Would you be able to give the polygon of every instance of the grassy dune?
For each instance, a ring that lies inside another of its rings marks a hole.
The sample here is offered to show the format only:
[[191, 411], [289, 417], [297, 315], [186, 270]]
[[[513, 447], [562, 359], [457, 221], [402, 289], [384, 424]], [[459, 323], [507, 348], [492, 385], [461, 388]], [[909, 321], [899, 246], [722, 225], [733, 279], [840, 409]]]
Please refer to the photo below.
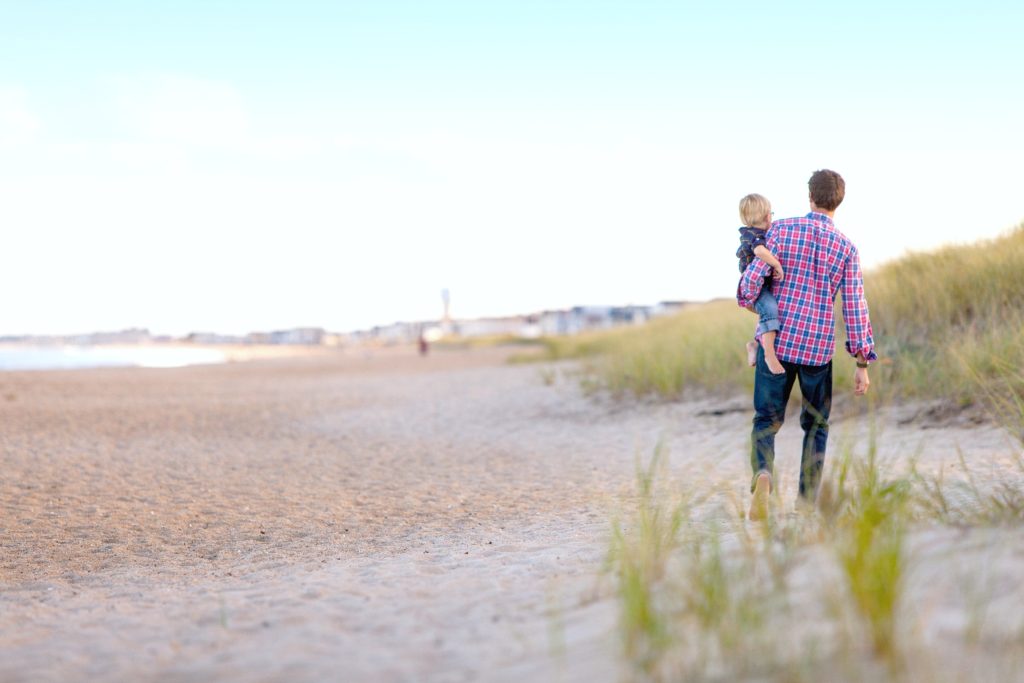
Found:
[[[624, 518], [614, 521], [607, 567], [615, 578], [622, 652], [631, 680], [655, 682], [685, 680], [734, 681], [950, 681], [1011, 680], [1024, 665], [1024, 623], [1016, 617], [1000, 621], [986, 617], [1005, 599], [992, 584], [978, 583], [991, 547], [1017, 534], [1024, 519], [1024, 462], [1020, 457], [999, 490], [986, 492], [970, 481], [948, 481], [915, 473], [897, 476], [880, 466], [872, 449], [865, 458], [844, 453], [824, 482], [817, 513], [788, 514], [776, 498], [768, 521], [750, 526], [742, 522], [742, 503], [708, 487], [685, 486], [668, 481], [663, 452], [657, 452], [648, 468], [638, 468], [636, 493]], [[923, 627], [938, 603], [956, 604], [956, 618], [948, 611], [942, 638], [924, 637]]]
[[893, 361], [887, 379], [908, 395], [948, 397], [963, 402], [974, 401], [979, 391], [1000, 394], [1007, 388], [1021, 390], [1024, 356], [1024, 224], [1002, 238], [960, 247], [950, 247], [934, 252], [909, 255], [869, 273], [865, 285], [871, 306], [877, 341], [883, 353]]
[[[1024, 282], [1024, 224], [1003, 237], [966, 246], [949, 247], [933, 252], [912, 254], [865, 273], [865, 286], [880, 359], [871, 376], [876, 394], [943, 398], [962, 404], [969, 404], [988, 394], [995, 398], [1006, 394], [1006, 388], [1024, 389]], [[638, 327], [546, 340], [544, 359], [585, 358], [589, 381], [616, 394], [677, 398], [688, 388], [730, 391], [752, 387], [753, 373], [745, 364], [744, 343], [749, 339], [757, 319], [727, 300], [693, 306], [677, 315]], [[836, 391], [847, 389], [852, 381], [853, 364], [842, 347], [845, 337], [837, 304]]]

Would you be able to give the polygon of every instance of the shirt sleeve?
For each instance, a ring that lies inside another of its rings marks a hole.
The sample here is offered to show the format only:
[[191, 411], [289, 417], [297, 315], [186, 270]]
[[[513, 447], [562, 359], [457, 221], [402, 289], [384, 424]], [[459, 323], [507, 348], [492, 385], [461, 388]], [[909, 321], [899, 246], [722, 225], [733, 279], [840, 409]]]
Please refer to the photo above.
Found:
[[845, 263], [841, 289], [843, 301], [843, 315], [847, 334], [846, 349], [852, 357], [861, 352], [866, 360], [877, 360], [874, 348], [873, 332], [863, 286], [863, 279], [857, 250], [853, 249]]
[[766, 262], [754, 258], [741, 276], [737, 292], [737, 302], [739, 306], [746, 308], [752, 306], [760, 294], [765, 278], [771, 269]]

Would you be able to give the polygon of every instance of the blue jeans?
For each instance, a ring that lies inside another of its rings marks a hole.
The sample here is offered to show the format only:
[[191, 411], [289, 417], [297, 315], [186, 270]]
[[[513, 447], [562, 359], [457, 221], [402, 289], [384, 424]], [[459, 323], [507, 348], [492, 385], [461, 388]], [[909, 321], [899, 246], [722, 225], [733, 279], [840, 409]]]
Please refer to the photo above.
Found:
[[828, 435], [832, 390], [832, 362], [819, 366], [805, 365], [781, 361], [786, 374], [773, 375], [765, 363], [763, 349], [758, 347], [754, 394], [755, 416], [753, 420], [751, 463], [753, 471], [752, 492], [758, 473], [766, 472], [773, 477], [775, 436], [784, 422], [786, 408], [794, 383], [799, 380], [803, 401], [799, 420], [804, 433], [799, 484], [799, 495], [812, 502], [816, 499], [824, 463]]
[[759, 315], [759, 323], [755, 332], [755, 337], [758, 337], [766, 332], [773, 331], [777, 332], [780, 328], [778, 308], [777, 301], [766, 283], [754, 303], [754, 308]]

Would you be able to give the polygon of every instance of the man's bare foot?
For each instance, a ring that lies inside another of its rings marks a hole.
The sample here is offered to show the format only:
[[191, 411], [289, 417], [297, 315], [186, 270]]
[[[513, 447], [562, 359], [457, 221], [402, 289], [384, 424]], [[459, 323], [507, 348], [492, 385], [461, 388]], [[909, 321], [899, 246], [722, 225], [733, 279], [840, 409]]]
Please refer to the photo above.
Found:
[[794, 505], [794, 510], [797, 514], [804, 515], [813, 515], [816, 511], [816, 506], [814, 502], [804, 496], [798, 495]]
[[771, 486], [771, 480], [768, 472], [761, 472], [757, 477], [748, 516], [751, 521], [760, 521], [767, 517], [769, 510], [769, 497]]
[[757, 353], [758, 343], [754, 341], [750, 341], [746, 343], [747, 359], [750, 367], [754, 367], [756, 364]]
[[766, 353], [765, 361], [771, 373], [778, 375], [786, 372], [780, 361], [774, 355], [770, 357]]

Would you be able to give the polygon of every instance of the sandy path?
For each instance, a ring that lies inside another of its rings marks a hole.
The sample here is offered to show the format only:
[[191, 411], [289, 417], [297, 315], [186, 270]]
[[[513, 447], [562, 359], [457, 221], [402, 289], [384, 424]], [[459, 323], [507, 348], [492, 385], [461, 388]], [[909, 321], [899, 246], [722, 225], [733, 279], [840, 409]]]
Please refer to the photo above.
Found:
[[[750, 421], [743, 399], [625, 407], [582, 396], [575, 382], [563, 378], [546, 387], [536, 366], [505, 366], [505, 350], [440, 351], [423, 360], [405, 349], [170, 370], [108, 370], [0, 374], [0, 680], [439, 680], [616, 680], [615, 608], [600, 570], [617, 501], [631, 489], [635, 456], [648, 457], [663, 439], [678, 479], [710, 481], [741, 497], [747, 478], [746, 446]], [[930, 466], [954, 460], [958, 444], [972, 458], [1008, 453], [1004, 435], [990, 428], [924, 430], [897, 426], [901, 413], [886, 413], [883, 453], [920, 452]], [[800, 432], [795, 422], [780, 434], [778, 467], [795, 474]], [[838, 425], [833, 443], [864, 443], [863, 420]]]

